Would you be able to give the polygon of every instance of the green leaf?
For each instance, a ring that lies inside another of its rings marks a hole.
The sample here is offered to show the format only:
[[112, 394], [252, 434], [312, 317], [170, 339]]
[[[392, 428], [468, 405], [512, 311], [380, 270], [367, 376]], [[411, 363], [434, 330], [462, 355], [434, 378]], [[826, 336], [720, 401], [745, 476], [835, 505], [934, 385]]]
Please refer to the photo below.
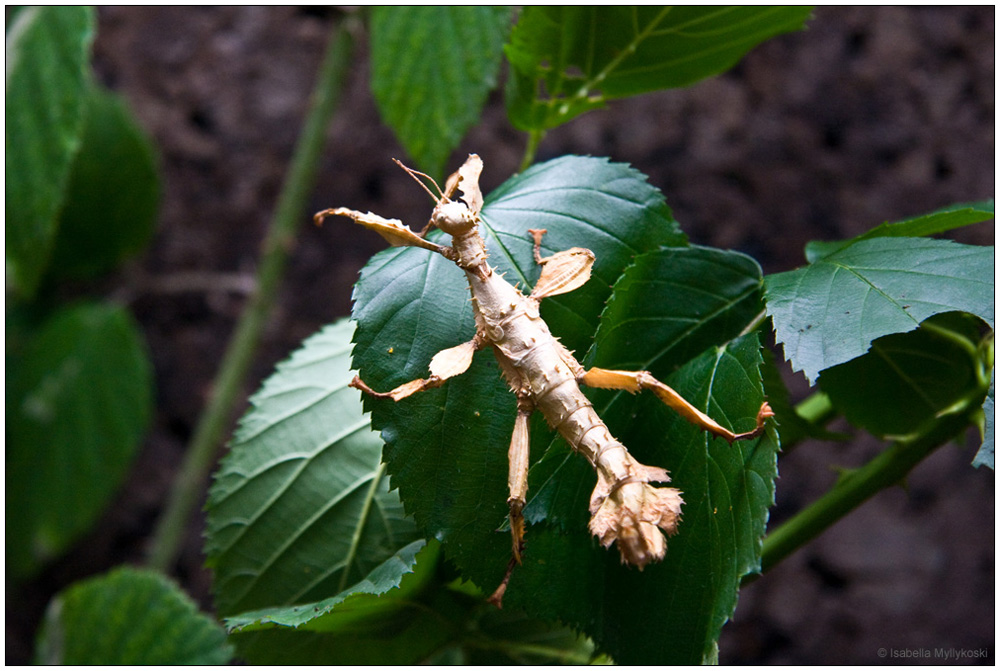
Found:
[[[641, 462], [668, 467], [673, 485], [682, 490], [685, 503], [679, 532], [669, 540], [665, 561], [639, 571], [620, 564], [617, 552], [598, 547], [583, 525], [565, 528], [546, 522], [529, 526], [524, 564], [513, 576], [504, 606], [521, 607], [537, 617], [557, 618], [590, 634], [601, 649], [621, 664], [696, 664], [709, 654], [723, 626], [734, 610], [740, 577], [759, 569], [761, 542], [774, 493], [777, 442], [771, 430], [762, 440], [727, 444], [722, 439], [712, 439], [681, 419], [651, 395], [628, 396], [622, 393], [606, 406], [594, 404], [611, 430]], [[754, 334], [740, 338], [724, 347], [710, 349], [663, 380], [700, 409], [737, 430], [750, 429], [763, 397], [759, 381], [759, 344]], [[576, 506], [586, 508], [589, 490], [581, 489]]]
[[410, 544], [388, 559], [362, 581], [334, 597], [316, 603], [244, 613], [226, 621], [235, 630], [231, 635], [245, 660], [257, 664], [283, 663], [310, 664], [412, 664], [420, 662], [455, 636], [456, 628], [449, 619], [455, 615], [459, 621], [469, 613], [449, 598], [441, 599], [442, 585], [433, 583], [438, 564], [439, 543], [419, 540]]
[[452, 641], [469, 611], [469, 606], [443, 590], [436, 590], [427, 600], [395, 602], [387, 617], [367, 624], [363, 627], [334, 632], [317, 631], [303, 628], [283, 628], [232, 634], [243, 658], [258, 665], [408, 665], [427, 663], [436, 651], [446, 646]]
[[863, 428], [880, 437], [890, 435], [901, 436], [917, 430], [923, 423], [977, 388], [979, 363], [976, 351], [979, 340], [980, 321], [968, 315], [952, 313], [931, 317], [914, 331], [888, 335], [874, 341], [870, 350], [865, 355], [823, 371], [818, 382], [834, 404], [853, 425]]
[[[639, 579], [633, 569], [619, 568], [616, 554], [596, 549], [586, 530], [587, 502], [595, 479], [588, 465], [556, 440], [531, 472], [526, 518], [535, 523], [529, 529], [529, 554], [551, 537], [558, 545], [556, 558], [542, 555], [546, 564], [575, 566], [562, 582], [548, 570], [529, 562], [521, 580], [514, 576], [507, 599], [512, 605], [523, 599], [557, 604], [539, 616], [557, 617], [582, 627], [619, 663], [698, 663], [707, 654], [733, 609], [740, 577], [759, 566], [760, 538], [773, 500], [776, 444], [769, 438], [753, 444], [711, 441], [650, 396], [602, 392], [590, 394], [601, 417], [641, 462], [669, 467], [674, 485], [681, 489], [686, 503], [680, 532], [669, 540], [665, 564], [646, 568]], [[749, 430], [762, 400], [758, 367], [760, 356], [755, 336], [724, 345], [759, 315], [762, 279], [759, 266], [749, 257], [733, 252], [694, 247], [658, 250], [641, 255], [616, 284], [587, 362], [605, 368], [650, 370], [711, 416], [737, 430]], [[745, 495], [730, 512], [727, 501], [735, 490]], [[679, 626], [675, 631], [664, 618], [675, 618]], [[707, 560], [712, 551], [729, 559]], [[693, 551], [700, 559], [683, 558]], [[663, 612], [669, 602], [672, 614]]]
[[595, 6], [531, 6], [524, 9], [504, 50], [511, 65], [506, 98], [508, 113], [514, 125], [526, 131], [555, 127], [586, 111], [602, 106], [605, 101], [663, 89], [685, 86], [731, 68], [748, 50], [775, 35], [801, 29], [811, 10], [807, 7]]
[[372, 90], [383, 119], [394, 131], [408, 153], [423, 170], [440, 179], [445, 163], [468, 129], [478, 121], [487, 94], [494, 88], [501, 60], [503, 44], [511, 20], [511, 9], [507, 7], [472, 6], [393, 6], [373, 8], [371, 19]]
[[810, 264], [858, 241], [878, 237], [922, 237], [942, 233], [966, 226], [994, 219], [994, 204], [991, 200], [968, 205], [953, 205], [928, 214], [892, 223], [887, 222], [851, 240], [831, 242], [811, 241], [806, 246], [806, 258]]
[[[578, 290], [543, 301], [541, 312], [553, 332], [558, 333], [568, 348], [582, 353], [588, 349], [613, 285], [623, 270], [637, 254], [665, 245], [673, 247], [686, 245], [687, 241], [660, 192], [646, 182], [645, 176], [626, 165], [611, 163], [605, 159], [568, 156], [537, 165], [509, 179], [490, 194], [483, 211], [488, 249], [494, 250], [490, 261], [507, 273], [507, 280], [525, 288], [538, 277], [538, 268], [532, 256], [532, 239], [526, 230], [542, 228], [547, 230], [542, 242], [542, 256], [577, 246], [588, 248], [597, 255], [591, 281]], [[463, 302], [462, 314], [469, 313]]]
[[93, 9], [88, 7], [32, 7], [19, 12], [6, 33], [6, 123], [5, 146], [6, 256], [8, 277], [23, 296], [31, 297], [46, 267], [57, 228], [57, 219], [68, 182], [71, 162], [80, 142], [89, 74], [89, 56], [95, 22]]
[[753, 259], [740, 253], [693, 246], [684, 248], [662, 249], [639, 255], [616, 284], [596, 335], [593, 354], [604, 350], [621, 354], [624, 358], [615, 361], [615, 366], [630, 370], [658, 369], [671, 372], [710, 346], [736, 337], [752, 318], [762, 310], [760, 295], [762, 288], [761, 269]]
[[110, 502], [126, 474], [147, 427], [152, 407], [152, 372], [140, 331], [126, 310], [114, 305], [86, 304], [61, 309], [39, 328], [23, 350], [7, 358], [7, 562], [9, 572], [24, 577], [68, 548], [82, 534], [88, 530]]
[[982, 318], [992, 329], [994, 324], [993, 248], [962, 245], [951, 241], [919, 238], [880, 237], [859, 241], [803, 268], [766, 277], [767, 309], [774, 322], [777, 340], [783, 344], [786, 358], [791, 361], [794, 370], [802, 370], [813, 383], [821, 371], [863, 355], [874, 339], [888, 334], [912, 330], [931, 315], [952, 311], [968, 312]]
[[592, 659], [593, 643], [569, 629], [529, 618], [519, 611], [500, 611], [482, 602], [482, 595], [464, 583], [445, 584], [448, 572], [436, 561], [440, 544], [431, 541], [416, 557], [414, 572], [403, 575], [399, 585], [379, 595], [354, 593], [323, 615], [310, 618], [307, 612], [323, 604], [307, 604], [283, 613], [276, 610], [269, 614], [282, 618], [288, 616], [287, 624], [301, 623], [297, 628], [252, 624], [230, 635], [247, 661], [257, 664], [492, 664], [565, 662], [586, 663]]
[[347, 386], [352, 377], [349, 362], [353, 324], [343, 319], [307, 340], [267, 381], [251, 401], [253, 408], [244, 416], [217, 474], [209, 495], [206, 540], [207, 563], [215, 569], [214, 588], [219, 614], [230, 615], [256, 609], [314, 602], [337, 595], [366, 578], [370, 572], [420, 536], [389, 485], [380, 462], [381, 440], [370, 428], [359, 401], [360, 392]]
[[124, 103], [119, 97], [95, 85], [90, 88], [81, 147], [73, 163], [64, 206], [60, 218], [49, 272], [59, 278], [91, 277], [115, 268], [125, 259], [143, 249], [153, 233], [159, 200], [159, 184], [153, 147], [144, 132], [136, 125]]
[[[761, 270], [754, 260], [742, 254], [701, 247], [659, 249], [639, 255], [618, 281], [603, 313], [591, 350], [583, 361], [584, 365], [626, 370], [649, 370], [662, 379], [707, 348], [722, 344], [737, 336], [760, 311]], [[590, 466], [571, 453], [561, 438], [554, 437], [543, 421], [537, 421], [532, 437], [534, 445], [549, 445], [540, 461], [532, 468], [525, 517], [531, 522], [549, 521], [565, 528], [586, 526], [589, 518], [586, 502], [593, 488], [594, 476]], [[601, 414], [618, 394], [591, 390], [588, 394]], [[643, 443], [657, 439], [652, 435], [644, 438]]]
[[77, 583], [55, 597], [48, 607], [36, 649], [37, 663], [49, 665], [215, 665], [229, 663], [233, 654], [222, 627], [211, 618], [199, 612], [193, 601], [174, 583], [157, 572], [129, 568], [118, 568], [108, 574]]
[[995, 428], [995, 371], [991, 371], [991, 377], [989, 390], [983, 405], [984, 418], [983, 435], [983, 441], [972, 463], [977, 468], [981, 465], [985, 465], [994, 470]]
[[[404, 595], [394, 594], [393, 600], [374, 598], [400, 587], [405, 576], [413, 574], [418, 554], [426, 545], [426, 540], [420, 539], [406, 545], [375, 568], [362, 580], [332, 597], [311, 603], [260, 609], [225, 618], [227, 629], [232, 632], [258, 630], [273, 625], [325, 631], [345, 628], [345, 621], [352, 624], [359, 618], [379, 614], [387, 608], [386, 604], [396, 604], [400, 598], [406, 598], [415, 590], [411, 587]], [[437, 551], [430, 557], [425, 556], [422, 563], [433, 569]], [[420, 575], [424, 582], [427, 575]]]
[[[751, 429], [762, 399], [757, 339], [749, 336], [729, 347], [714, 348], [739, 334], [760, 313], [760, 270], [747, 256], [704, 249], [659, 249], [685, 243], [658, 193], [631, 169], [594, 159], [571, 157], [536, 166], [489, 195], [482, 214], [491, 264], [525, 289], [538, 276], [526, 228], [546, 227], [543, 254], [580, 245], [596, 252], [594, 279], [581, 289], [543, 302], [542, 313], [554, 333], [572, 349], [587, 349], [600, 323], [606, 354], [599, 344], [590, 360], [600, 366], [620, 360], [647, 361], [661, 378], [685, 364], [672, 378], [675, 387], [720, 421]], [[525, 564], [515, 571], [505, 602], [535, 617], [563, 620], [595, 637], [618, 662], [699, 662], [733, 608], [738, 578], [756, 566], [767, 508], [773, 499], [775, 445], [771, 438], [733, 447], [707, 438], [672, 414], [652, 395], [601, 397], [612, 430], [646, 462], [670, 467], [688, 502], [681, 533], [700, 553], [692, 564], [685, 550], [668, 551], [667, 568], [648, 567], [644, 573], [619, 566], [618, 553], [598, 547], [586, 529], [587, 499], [596, 479], [586, 461], [555, 444], [531, 472], [529, 496], [559, 488], [555, 503], [547, 502], [529, 529]], [[393, 482], [425, 534], [442, 540], [448, 556], [483, 589], [492, 590], [502, 576], [510, 551], [509, 533], [501, 529], [507, 512], [507, 452], [516, 406], [489, 352], [480, 352], [468, 372], [437, 388], [395, 403], [366, 398], [386, 442], [385, 457]], [[475, 331], [468, 304], [468, 287], [460, 271], [440, 256], [406, 248], [383, 251], [365, 267], [355, 292], [356, 360], [363, 378], [376, 389], [387, 389], [425, 374], [433, 353], [469, 339]], [[632, 339], [616, 320], [628, 317], [630, 306], [637, 308], [650, 337]], [[603, 318], [598, 320], [613, 283], [638, 254], [628, 280], [621, 280]], [[536, 460], [550, 440], [536, 425], [532, 435]], [[668, 603], [678, 626], [676, 640], [663, 625]], [[679, 568], [670, 562], [681, 562], [682, 585], [669, 577]], [[687, 317], [678, 320], [665, 302]], [[666, 285], [656, 276], [668, 272]]]

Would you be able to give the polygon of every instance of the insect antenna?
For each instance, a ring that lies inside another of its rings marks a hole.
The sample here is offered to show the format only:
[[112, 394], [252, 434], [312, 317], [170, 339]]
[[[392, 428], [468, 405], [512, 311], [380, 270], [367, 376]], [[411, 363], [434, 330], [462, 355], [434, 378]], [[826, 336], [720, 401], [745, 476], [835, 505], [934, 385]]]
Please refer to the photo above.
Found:
[[[448, 200], [441, 190], [439, 186], [433, 178], [422, 172], [409, 168], [396, 158], [391, 159], [412, 177], [437, 203], [443, 200]], [[427, 178], [437, 191], [438, 193], [436, 196], [419, 177]]]

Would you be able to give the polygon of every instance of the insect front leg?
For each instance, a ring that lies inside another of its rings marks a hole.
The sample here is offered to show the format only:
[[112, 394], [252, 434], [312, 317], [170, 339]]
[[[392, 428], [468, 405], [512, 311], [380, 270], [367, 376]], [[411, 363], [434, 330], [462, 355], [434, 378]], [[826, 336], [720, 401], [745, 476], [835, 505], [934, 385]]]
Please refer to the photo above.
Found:
[[429, 378], [413, 380], [403, 384], [388, 392], [377, 392], [370, 387], [357, 376], [350, 382], [350, 386], [354, 387], [377, 398], [390, 398], [397, 402], [418, 392], [442, 386], [446, 380], [461, 374], [467, 370], [471, 364], [474, 353], [482, 347], [483, 340], [478, 333], [473, 339], [465, 343], [438, 352], [432, 359], [429, 366], [431, 374]]
[[595, 388], [622, 390], [634, 393], [648, 388], [662, 401], [691, 423], [712, 434], [721, 437], [731, 444], [737, 440], [753, 439], [763, 434], [766, 420], [775, 415], [767, 402], [762, 404], [756, 418], [756, 427], [751, 431], [737, 434], [723, 427], [691, 404], [672, 388], [658, 380], [646, 371], [625, 371], [591, 368], [583, 373], [578, 380], [582, 383]]
[[427, 240], [420, 234], [416, 233], [396, 219], [386, 219], [370, 212], [366, 213], [341, 207], [321, 211], [314, 215], [314, 222], [320, 226], [327, 216], [344, 216], [350, 218], [365, 227], [376, 232], [392, 246], [415, 246], [439, 253], [448, 258], [453, 260], [455, 255], [451, 248], [433, 243]]

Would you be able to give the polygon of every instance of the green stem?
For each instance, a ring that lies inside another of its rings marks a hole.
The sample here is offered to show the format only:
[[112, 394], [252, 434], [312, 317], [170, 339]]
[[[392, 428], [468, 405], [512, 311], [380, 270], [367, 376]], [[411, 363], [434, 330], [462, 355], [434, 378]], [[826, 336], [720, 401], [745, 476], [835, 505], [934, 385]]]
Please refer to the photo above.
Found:
[[527, 168], [531, 166], [534, 161], [538, 146], [545, 135], [545, 131], [541, 129], [534, 129], [529, 132], [528, 141], [526, 147], [518, 172], [524, 172]]
[[263, 244], [254, 292], [244, 308], [228, 346], [215, 380], [208, 403], [200, 418], [186, 453], [184, 462], [172, 488], [166, 508], [159, 521], [152, 539], [148, 559], [149, 566], [166, 572], [174, 562], [192, 511], [201, 498], [205, 481], [225, 432], [229, 426], [256, 349], [278, 293], [287, 259], [293, 247], [308, 195], [313, 186], [324, 144], [325, 134], [334, 112], [349, 64], [352, 45], [349, 21], [335, 27], [325, 54], [302, 133], [299, 137], [275, 212]]
[[768, 534], [764, 540], [762, 554], [762, 572], [766, 572], [792, 553], [810, 541], [875, 494], [898, 483], [922, 460], [938, 447], [945, 444], [969, 426], [978, 404], [970, 399], [952, 412], [932, 420], [927, 428], [913, 437], [898, 441], [862, 467], [844, 472], [832, 489], [808, 507]]
[[590, 663], [592, 658], [591, 654], [573, 650], [568, 650], [536, 644], [507, 640], [467, 639], [463, 642], [468, 646], [488, 650], [497, 650], [515, 659], [522, 655], [528, 655], [562, 664], [586, 665]]
[[827, 394], [821, 391], [817, 391], [810, 395], [795, 406], [795, 412], [803, 419], [813, 425], [818, 426], [823, 426], [833, 419], [837, 414], [836, 410]]

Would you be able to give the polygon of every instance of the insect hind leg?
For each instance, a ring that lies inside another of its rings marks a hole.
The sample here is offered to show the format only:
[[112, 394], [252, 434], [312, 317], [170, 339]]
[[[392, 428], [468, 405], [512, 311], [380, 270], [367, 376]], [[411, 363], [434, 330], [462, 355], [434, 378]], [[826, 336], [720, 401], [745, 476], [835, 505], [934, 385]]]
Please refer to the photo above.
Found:
[[753, 430], [742, 433], [735, 433], [723, 427], [682, 397], [678, 392], [658, 380], [647, 371], [627, 371], [592, 368], [583, 373], [579, 378], [579, 382], [595, 388], [622, 390], [635, 393], [645, 389], [651, 390], [660, 400], [673, 409], [685, 419], [707, 432], [720, 437], [731, 443], [737, 440], [753, 439], [763, 434], [767, 419], [775, 415], [767, 402], [763, 402], [756, 416], [756, 425]]

